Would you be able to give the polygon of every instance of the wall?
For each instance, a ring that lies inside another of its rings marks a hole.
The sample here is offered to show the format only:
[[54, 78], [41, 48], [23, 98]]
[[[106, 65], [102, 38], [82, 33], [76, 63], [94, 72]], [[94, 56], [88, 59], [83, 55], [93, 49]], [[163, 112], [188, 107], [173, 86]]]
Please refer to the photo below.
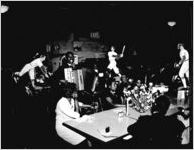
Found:
[[[81, 63], [85, 63], [87, 59], [94, 59], [105, 58], [106, 54], [106, 50], [104, 45], [99, 42], [95, 41], [92, 41], [86, 38], [79, 38], [78, 41], [79, 42], [75, 41], [74, 40], [74, 37], [72, 33], [67, 41], [59, 41], [58, 43], [59, 45], [59, 49], [56, 50], [52, 50], [53, 56], [51, 57], [52, 67], [53, 72], [57, 70], [59, 66], [60, 62], [60, 59], [66, 52], [71, 51], [76, 55], [78, 55], [78, 62]], [[76, 43], [80, 43], [81, 49], [77, 51], [74, 50], [73, 45], [74, 42]]]

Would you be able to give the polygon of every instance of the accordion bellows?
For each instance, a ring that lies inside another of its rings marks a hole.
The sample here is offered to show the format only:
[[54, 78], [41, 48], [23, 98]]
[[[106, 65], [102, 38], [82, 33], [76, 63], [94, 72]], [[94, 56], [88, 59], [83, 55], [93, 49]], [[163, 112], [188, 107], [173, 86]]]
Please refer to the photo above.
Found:
[[72, 70], [72, 68], [65, 68], [64, 71], [64, 76], [65, 80], [69, 81], [67, 82], [75, 83], [77, 86], [78, 90], [84, 90], [84, 84], [83, 73], [81, 69], [76, 70]]

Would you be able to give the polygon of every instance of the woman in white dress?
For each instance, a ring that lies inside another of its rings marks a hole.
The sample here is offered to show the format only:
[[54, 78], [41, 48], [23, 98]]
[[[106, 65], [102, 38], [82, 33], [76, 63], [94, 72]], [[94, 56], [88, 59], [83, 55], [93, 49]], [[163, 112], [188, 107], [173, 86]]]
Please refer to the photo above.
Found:
[[77, 96], [77, 92], [76, 85], [73, 83], [67, 83], [61, 88], [62, 90], [62, 96], [60, 100], [58, 101], [55, 112], [56, 112], [56, 126], [55, 124], [56, 131], [59, 137], [60, 137], [67, 142], [73, 145], [78, 145], [83, 142], [83, 144], [85, 140], [86, 142], [86, 138], [79, 134], [71, 130], [63, 125], [64, 122], [72, 119], [76, 119], [80, 117], [79, 111], [77, 111], [78, 109], [78, 103], [75, 99]]

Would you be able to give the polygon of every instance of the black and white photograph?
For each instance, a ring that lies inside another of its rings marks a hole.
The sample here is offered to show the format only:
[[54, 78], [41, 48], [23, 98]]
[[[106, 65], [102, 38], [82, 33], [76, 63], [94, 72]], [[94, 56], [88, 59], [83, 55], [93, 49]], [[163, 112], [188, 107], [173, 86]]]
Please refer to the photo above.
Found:
[[193, 149], [193, 1], [1, 1], [1, 123], [1, 149], [7, 149]]

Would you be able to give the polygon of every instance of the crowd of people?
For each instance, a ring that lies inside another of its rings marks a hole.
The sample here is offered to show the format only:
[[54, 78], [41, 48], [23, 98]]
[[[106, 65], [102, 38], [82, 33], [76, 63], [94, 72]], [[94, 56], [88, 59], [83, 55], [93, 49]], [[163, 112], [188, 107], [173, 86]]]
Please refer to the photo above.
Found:
[[[61, 65], [56, 72], [49, 72], [43, 63], [46, 59], [46, 55], [42, 54], [38, 54], [32, 61], [27, 64], [18, 72], [13, 73], [13, 78], [16, 84], [18, 84], [23, 81], [23, 76], [28, 73], [29, 79], [25, 88], [30, 96], [38, 95], [44, 91], [51, 92], [55, 91], [57, 93], [55, 106], [56, 120], [55, 124], [56, 134], [62, 139], [68, 143], [77, 147], [83, 146], [87, 147], [91, 147], [91, 143], [83, 136], [63, 126], [63, 122], [82, 117], [89, 117], [87, 113], [83, 114], [82, 108], [91, 109], [90, 113], [112, 109], [121, 105], [125, 105], [129, 102], [129, 106], [133, 108], [141, 113], [150, 110], [152, 114], [151, 116], [140, 117], [134, 125], [128, 127], [129, 134], [133, 135], [132, 141], [133, 141], [131, 146], [137, 148], [148, 148], [152, 147], [157, 148], [178, 148], [181, 144], [181, 137], [184, 130], [188, 127], [185, 123], [185, 119], [180, 118], [180, 114], [175, 117], [166, 117], [165, 115], [170, 105], [170, 100], [165, 94], [166, 90], [154, 89], [155, 85], [152, 81], [148, 82], [140, 79], [134, 79], [124, 74], [122, 74], [117, 66], [117, 62], [116, 60], [123, 57], [123, 53], [119, 56], [115, 51], [114, 45], [108, 53], [109, 64], [103, 73], [99, 73], [98, 68], [95, 68], [95, 81], [90, 92], [92, 98], [91, 103], [84, 104], [79, 101], [79, 93], [77, 85], [75, 83], [71, 83], [66, 80], [64, 74], [64, 69], [69, 68], [76, 69], [76, 65], [74, 63], [74, 56], [73, 52], [68, 52], [61, 58]], [[183, 44], [179, 44], [177, 49], [180, 49], [180, 60], [176, 67], [180, 67], [179, 76], [182, 82], [184, 89], [188, 89], [189, 73], [189, 55]], [[97, 78], [104, 78], [103, 83], [98, 83], [102, 81]], [[97, 102], [97, 107], [95, 107], [93, 102]], [[164, 84], [159, 86], [164, 87]]]

